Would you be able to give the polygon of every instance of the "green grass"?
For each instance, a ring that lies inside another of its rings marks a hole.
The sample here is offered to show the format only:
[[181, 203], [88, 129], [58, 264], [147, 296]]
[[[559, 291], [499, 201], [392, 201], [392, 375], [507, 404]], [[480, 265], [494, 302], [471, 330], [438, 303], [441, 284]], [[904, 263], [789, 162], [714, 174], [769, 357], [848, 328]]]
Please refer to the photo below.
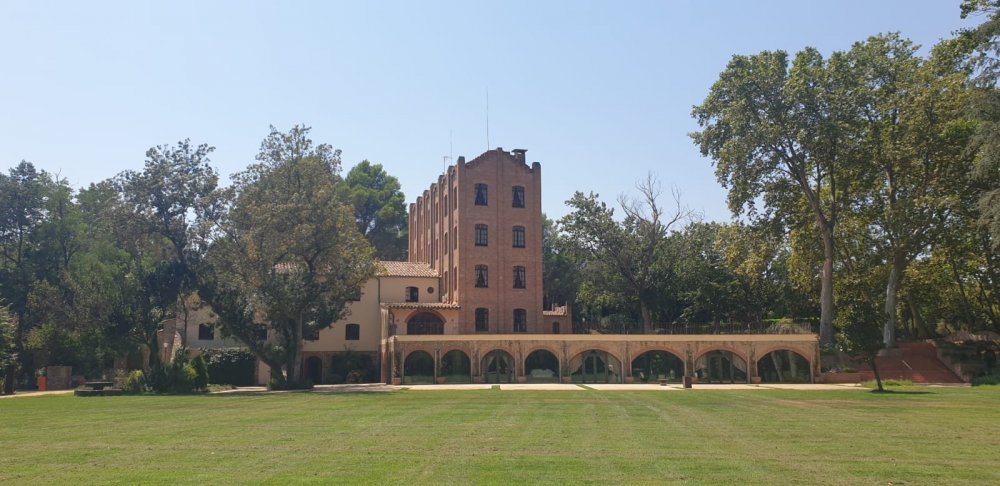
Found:
[[305, 392], [246, 395], [182, 396], [132, 396], [101, 398], [49, 397], [0, 399], [0, 483], [283, 483], [288, 482], [398, 484], [540, 483], [847, 484], [1000, 484], [1000, 387], [971, 388], [896, 387], [893, 393], [875, 394], [861, 390], [827, 391], [596, 391], [414, 391], [344, 394]]

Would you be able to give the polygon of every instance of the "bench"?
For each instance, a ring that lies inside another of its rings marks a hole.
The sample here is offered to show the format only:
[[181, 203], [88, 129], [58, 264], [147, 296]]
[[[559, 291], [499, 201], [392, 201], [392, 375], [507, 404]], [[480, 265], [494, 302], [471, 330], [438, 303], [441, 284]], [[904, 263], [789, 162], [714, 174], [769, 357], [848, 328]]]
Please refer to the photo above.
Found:
[[84, 386], [93, 390], [104, 390], [104, 388], [108, 388], [113, 387], [114, 383], [110, 381], [88, 381], [82, 386]]

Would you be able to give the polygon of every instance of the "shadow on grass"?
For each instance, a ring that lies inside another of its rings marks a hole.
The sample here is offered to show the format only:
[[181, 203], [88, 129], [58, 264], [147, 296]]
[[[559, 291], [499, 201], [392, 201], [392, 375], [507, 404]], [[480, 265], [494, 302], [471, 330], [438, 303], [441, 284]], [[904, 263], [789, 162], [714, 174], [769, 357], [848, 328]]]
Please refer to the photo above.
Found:
[[869, 393], [880, 395], [919, 395], [934, 394], [936, 393], [931, 391], [915, 390], [891, 390], [887, 389], [881, 391], [877, 389], [873, 389]]

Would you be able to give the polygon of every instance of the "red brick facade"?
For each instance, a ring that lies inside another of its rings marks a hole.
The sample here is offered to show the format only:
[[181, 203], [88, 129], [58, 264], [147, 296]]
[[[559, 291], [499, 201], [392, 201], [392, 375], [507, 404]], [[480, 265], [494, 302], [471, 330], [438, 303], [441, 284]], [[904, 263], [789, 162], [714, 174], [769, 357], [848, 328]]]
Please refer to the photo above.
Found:
[[[466, 163], [462, 156], [410, 206], [410, 261], [428, 263], [441, 277], [441, 302], [459, 305], [457, 332], [461, 334], [551, 333], [553, 328], [543, 315], [542, 260], [541, 164], [526, 164], [524, 150], [505, 151], [499, 148], [487, 152]], [[562, 332], [568, 332], [570, 322], [561, 322]], [[479, 312], [479, 330], [477, 330], [477, 308]]]

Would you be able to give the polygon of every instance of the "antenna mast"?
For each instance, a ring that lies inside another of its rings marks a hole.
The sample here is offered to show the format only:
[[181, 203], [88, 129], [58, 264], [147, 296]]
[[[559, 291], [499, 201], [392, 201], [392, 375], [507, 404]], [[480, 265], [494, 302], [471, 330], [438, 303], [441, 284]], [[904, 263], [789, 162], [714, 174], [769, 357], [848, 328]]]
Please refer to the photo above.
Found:
[[487, 145], [486, 150], [488, 151], [490, 150], [489, 129], [489, 92], [487, 86], [486, 93], [486, 135]]

